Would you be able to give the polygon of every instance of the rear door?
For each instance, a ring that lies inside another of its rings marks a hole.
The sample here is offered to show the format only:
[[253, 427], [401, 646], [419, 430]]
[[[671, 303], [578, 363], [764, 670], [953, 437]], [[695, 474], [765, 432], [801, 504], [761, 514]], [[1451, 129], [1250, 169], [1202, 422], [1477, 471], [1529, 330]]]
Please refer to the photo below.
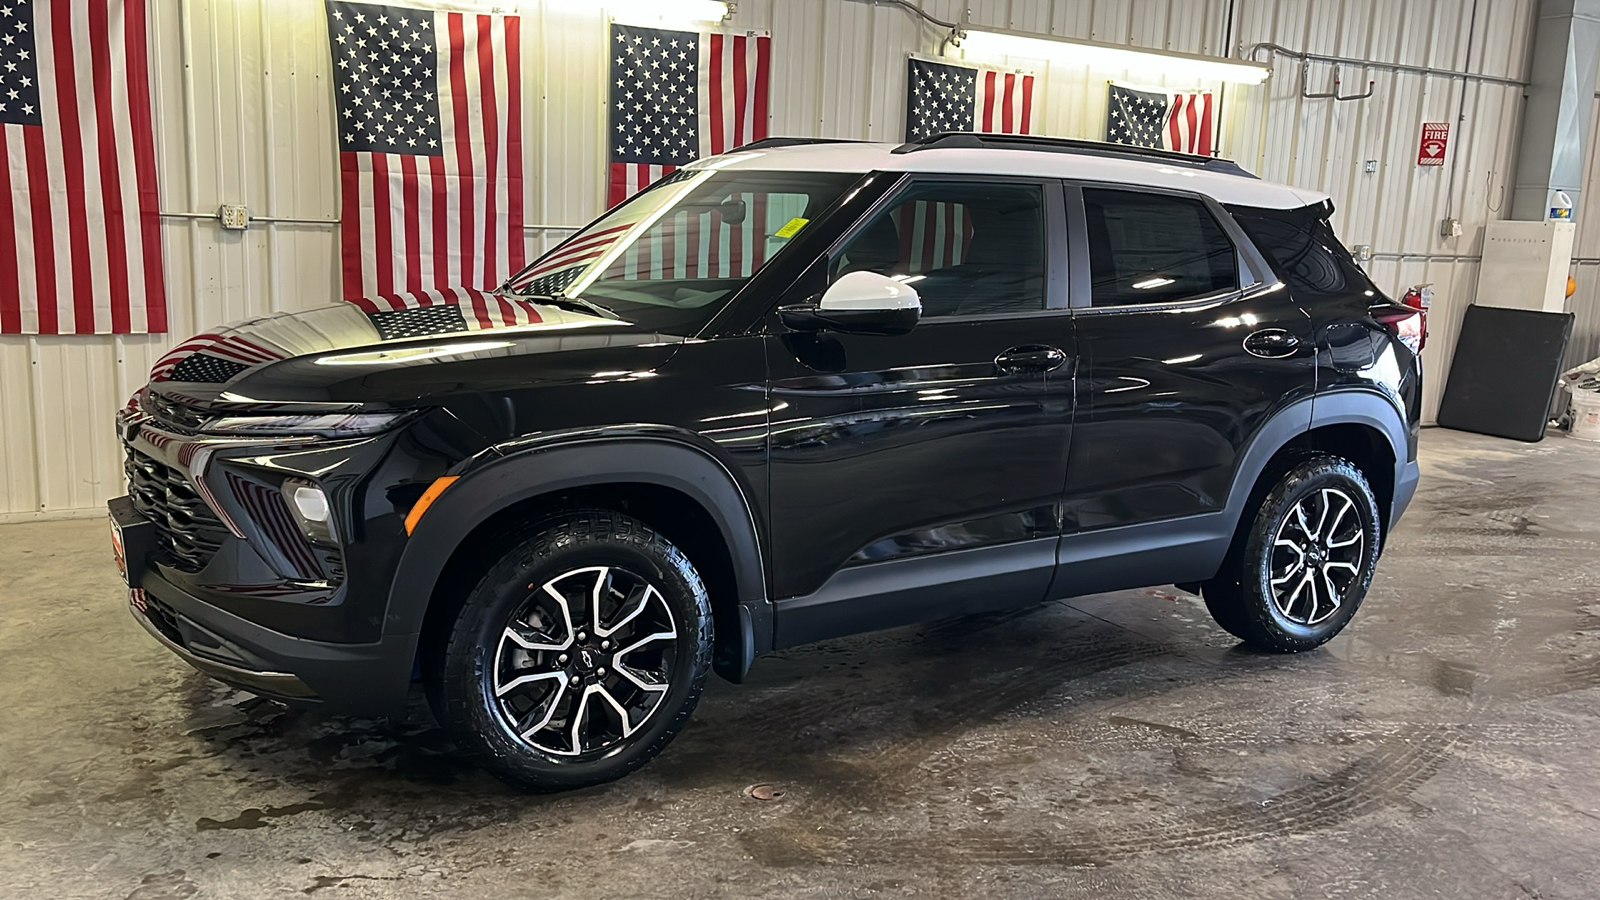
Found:
[[[1074, 254], [1084, 259], [1072, 284], [1081, 358], [1078, 422], [1069, 465], [1064, 508], [1067, 532], [1092, 532], [1218, 512], [1225, 506], [1241, 458], [1258, 429], [1280, 409], [1314, 392], [1312, 325], [1227, 213], [1211, 199], [1179, 192], [1084, 184], [1068, 186], [1067, 210], [1074, 221]], [[1153, 572], [1149, 584], [1169, 580]]]

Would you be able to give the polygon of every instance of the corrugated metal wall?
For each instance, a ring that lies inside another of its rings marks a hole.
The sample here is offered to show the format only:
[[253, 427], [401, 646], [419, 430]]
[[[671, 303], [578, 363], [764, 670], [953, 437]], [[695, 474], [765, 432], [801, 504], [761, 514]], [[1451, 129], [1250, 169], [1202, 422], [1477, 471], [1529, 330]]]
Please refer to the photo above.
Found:
[[[1600, 356], [1600, 216], [1588, 216], [1579, 214], [1571, 274], [1576, 283], [1576, 292], [1569, 300], [1567, 308], [1575, 313], [1574, 331], [1568, 346], [1564, 369]], [[1581, 200], [1586, 206], [1600, 194], [1600, 168], [1596, 164], [1599, 139], [1591, 140], [1587, 148], [1583, 194]], [[1591, 122], [1600, 122], [1600, 94], [1597, 94], [1591, 115]]]
[[[171, 336], [50, 338], [0, 337], [0, 518], [91, 510], [122, 487], [111, 417], [172, 340], [246, 314], [319, 305], [335, 296], [337, 196], [329, 62], [320, 0], [163, 0], [153, 5], [162, 210], [209, 215], [221, 203], [246, 203], [258, 220], [247, 232], [223, 232], [212, 220], [171, 216], [163, 233], [174, 326]], [[1483, 223], [1503, 213], [1521, 104], [1520, 88], [1425, 74], [1345, 70], [1346, 85], [1377, 80], [1372, 98], [1348, 103], [1301, 99], [1299, 63], [1282, 59], [1266, 86], [1226, 88], [1221, 147], [1265, 177], [1330, 191], [1340, 208], [1339, 227], [1348, 244], [1372, 244], [1376, 280], [1393, 293], [1421, 280], [1435, 283], [1437, 301], [1429, 352], [1429, 402], [1435, 403], [1462, 309], [1472, 299]], [[973, 23], [1215, 55], [1263, 41], [1326, 54], [1523, 78], [1535, 0], [923, 0], [930, 14], [952, 20], [969, 4]], [[854, 0], [741, 0], [733, 27], [771, 30], [774, 40], [773, 133], [898, 140], [902, 134], [905, 54], [938, 52], [942, 32], [898, 8]], [[598, 214], [601, 204], [606, 17], [601, 4], [578, 0], [522, 0], [527, 52], [528, 221], [571, 226]], [[1044, 74], [1042, 113], [1047, 132], [1098, 138], [1104, 126], [1105, 74], [1065, 64], [1010, 60]], [[1452, 142], [1455, 172], [1414, 165], [1421, 121], [1455, 121], [1463, 108]], [[1464, 220], [1466, 236], [1449, 241], [1436, 236], [1446, 212]], [[1581, 255], [1600, 260], [1600, 229], [1591, 230]], [[1331, 67], [1317, 63], [1310, 72], [1318, 89], [1332, 79]], [[1128, 72], [1125, 81], [1160, 85], [1157, 72]], [[560, 233], [530, 230], [531, 251]]]

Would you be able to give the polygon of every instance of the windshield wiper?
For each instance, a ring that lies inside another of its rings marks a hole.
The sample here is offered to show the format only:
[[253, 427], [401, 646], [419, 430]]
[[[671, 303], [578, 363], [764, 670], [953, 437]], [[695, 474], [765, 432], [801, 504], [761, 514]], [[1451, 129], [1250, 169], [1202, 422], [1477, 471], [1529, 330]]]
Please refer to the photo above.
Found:
[[602, 305], [583, 298], [560, 295], [519, 295], [532, 301], [558, 307], [584, 312], [619, 321], [626, 321], [621, 315]]

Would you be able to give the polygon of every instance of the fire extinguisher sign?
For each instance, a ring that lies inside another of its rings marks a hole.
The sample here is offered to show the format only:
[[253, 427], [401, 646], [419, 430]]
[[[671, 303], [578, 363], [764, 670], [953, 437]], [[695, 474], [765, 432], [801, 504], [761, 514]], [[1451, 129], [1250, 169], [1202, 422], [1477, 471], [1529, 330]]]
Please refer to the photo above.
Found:
[[1450, 126], [1448, 122], [1423, 123], [1421, 133], [1417, 163], [1420, 166], [1440, 166], [1444, 164], [1448, 143]]

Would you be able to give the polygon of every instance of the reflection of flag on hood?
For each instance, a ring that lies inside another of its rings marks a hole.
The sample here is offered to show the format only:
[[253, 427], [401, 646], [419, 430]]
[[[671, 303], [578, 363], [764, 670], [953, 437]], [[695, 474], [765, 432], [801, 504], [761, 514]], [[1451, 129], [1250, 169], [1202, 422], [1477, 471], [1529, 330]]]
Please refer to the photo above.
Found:
[[223, 384], [254, 366], [302, 355], [408, 338], [529, 326], [555, 320], [592, 318], [583, 314], [570, 314], [517, 297], [461, 288], [390, 295], [380, 299], [366, 299], [295, 313], [282, 313], [243, 321], [189, 339], [162, 357], [151, 371], [151, 382], [187, 382]]
[[[536, 324], [543, 320], [538, 309], [531, 301], [503, 295], [461, 290], [447, 293], [467, 295], [461, 301], [438, 299], [431, 303], [407, 305], [392, 309], [370, 312], [368, 316], [382, 340], [388, 340]], [[428, 292], [436, 296], [447, 292]]]
[[1213, 93], [1208, 91], [1165, 93], [1139, 90], [1112, 83], [1109, 87], [1109, 97], [1106, 130], [1106, 141], [1208, 156], [1213, 152]]
[[284, 353], [250, 337], [229, 333], [237, 329], [225, 328], [218, 332], [198, 335], [172, 349], [157, 362], [150, 374], [151, 382], [172, 381], [222, 383], [254, 365], [284, 358]]

